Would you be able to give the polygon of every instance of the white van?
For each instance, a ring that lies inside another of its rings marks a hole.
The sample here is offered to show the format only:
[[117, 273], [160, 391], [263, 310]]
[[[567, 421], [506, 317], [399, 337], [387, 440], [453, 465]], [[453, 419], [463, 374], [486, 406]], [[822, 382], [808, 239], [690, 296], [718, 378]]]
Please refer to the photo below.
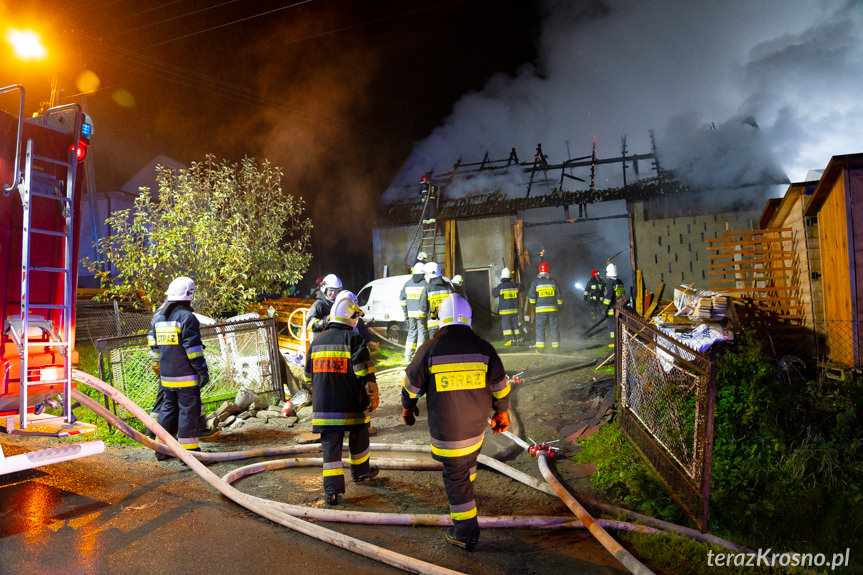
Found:
[[413, 276], [406, 274], [377, 279], [368, 283], [357, 293], [358, 303], [364, 314], [364, 319], [366, 323], [374, 322], [374, 327], [384, 332], [387, 338], [394, 341], [402, 341], [406, 334], [405, 316], [399, 298], [402, 287]]

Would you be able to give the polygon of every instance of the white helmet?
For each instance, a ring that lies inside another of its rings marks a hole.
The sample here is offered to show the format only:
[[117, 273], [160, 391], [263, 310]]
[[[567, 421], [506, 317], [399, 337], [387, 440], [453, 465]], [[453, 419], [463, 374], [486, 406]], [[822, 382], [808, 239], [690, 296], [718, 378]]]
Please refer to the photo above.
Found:
[[501, 280], [506, 279], [510, 279], [511, 277], [511, 273], [510, 269], [506, 267], [502, 269], [501, 274]]
[[421, 251], [417, 254], [417, 261], [421, 263], [425, 263], [428, 258], [427, 252]]
[[357, 325], [360, 317], [364, 315], [362, 311], [359, 307], [357, 298], [355, 294], [347, 290], [340, 292], [336, 298], [330, 312], [329, 322], [341, 323], [353, 327]]
[[464, 281], [463, 277], [459, 274], [456, 274], [451, 280], [452, 284], [460, 286], [463, 285]]
[[[333, 299], [342, 288], [343, 285], [340, 279], [334, 274], [329, 274], [322, 279], [321, 292], [329, 299]], [[336, 293], [331, 297], [329, 293], [330, 290], [334, 290]]]
[[195, 283], [190, 277], [181, 276], [172, 280], [166, 292], [166, 301], [192, 301], [196, 288]]
[[616, 265], [612, 263], [609, 263], [606, 268], [606, 276], [611, 279], [615, 279], [618, 278], [618, 270]]
[[464, 325], [471, 326], [472, 312], [470, 305], [463, 297], [457, 294], [451, 294], [443, 300], [438, 308], [437, 313], [442, 327], [449, 325]]
[[441, 277], [442, 273], [439, 264], [433, 262], [429, 262], [424, 264], [424, 271], [430, 278]]
[[424, 264], [421, 262], [417, 262], [413, 267], [411, 271], [411, 273], [415, 275], [418, 274], [424, 274], [425, 270], [424, 269]]

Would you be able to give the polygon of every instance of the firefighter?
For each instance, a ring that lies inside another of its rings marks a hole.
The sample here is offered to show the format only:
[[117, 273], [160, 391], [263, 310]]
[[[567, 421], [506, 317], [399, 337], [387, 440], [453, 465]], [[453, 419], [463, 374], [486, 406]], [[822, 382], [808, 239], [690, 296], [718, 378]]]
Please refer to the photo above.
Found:
[[452, 288], [453, 292], [459, 295], [467, 301], [469, 302], [468, 298], [465, 291], [464, 280], [460, 274], [457, 274], [452, 277], [450, 281]]
[[437, 330], [440, 326], [440, 322], [437, 316], [437, 311], [440, 304], [453, 290], [451, 285], [442, 277], [442, 273], [439, 265], [434, 262], [430, 262], [424, 265], [425, 276], [427, 283], [422, 292], [420, 298], [421, 317], [425, 318], [428, 335], [428, 339], [433, 338]]
[[607, 266], [606, 271], [606, 275], [607, 279], [603, 303], [606, 307], [606, 318], [611, 340], [609, 347], [614, 347], [615, 329], [615, 310], [618, 306], [618, 298], [626, 298], [624, 285], [618, 276], [618, 271], [616, 265], [610, 262]]
[[406, 281], [402, 288], [399, 296], [408, 327], [407, 337], [405, 345], [404, 358], [406, 363], [410, 361], [418, 347], [422, 345], [427, 339], [426, 325], [420, 307], [420, 298], [426, 283], [423, 263], [417, 262], [412, 269], [412, 277]]
[[477, 468], [477, 457], [481, 448], [489, 416], [493, 413], [491, 428], [496, 434], [509, 428], [509, 396], [512, 384], [506, 376], [501, 360], [493, 346], [474, 333], [471, 327], [472, 312], [469, 304], [457, 294], [451, 294], [441, 303], [438, 312], [442, 326], [436, 337], [422, 345], [406, 370], [402, 392], [403, 418], [406, 425], [413, 426], [420, 411], [417, 405], [420, 396], [426, 395], [432, 457], [443, 464], [443, 479], [453, 525], [445, 534], [446, 542], [471, 551], [480, 537], [473, 486]]
[[328, 274], [322, 279], [318, 297], [312, 305], [309, 311], [306, 326], [312, 337], [326, 328], [327, 321], [334, 302], [338, 294], [342, 290], [343, 285], [340, 279], [334, 274]]
[[500, 316], [502, 333], [505, 341], [503, 346], [508, 346], [512, 345], [513, 341], [519, 341], [521, 337], [518, 318], [518, 312], [519, 308], [518, 299], [520, 289], [518, 285], [513, 282], [511, 278], [511, 271], [507, 268], [503, 268], [501, 275], [501, 282], [492, 290], [492, 297], [498, 298], [498, 312]]
[[[199, 422], [202, 410], [201, 389], [209, 384], [209, 373], [203, 352], [204, 348], [201, 337], [199, 321], [194, 314], [191, 305], [196, 287], [192, 279], [182, 276], [171, 281], [166, 292], [166, 302], [154, 315], [148, 335], [148, 344], [158, 356], [158, 361], [162, 398], [158, 418], [159, 424], [175, 437], [184, 448], [191, 451], [199, 451]], [[164, 460], [172, 457], [156, 451], [156, 460]]]
[[354, 329], [363, 313], [360, 309], [355, 295], [348, 290], [339, 294], [331, 309], [327, 328], [317, 336], [310, 346], [305, 365], [305, 381], [313, 387], [313, 432], [320, 432], [323, 455], [323, 486], [327, 505], [338, 505], [338, 495], [345, 492], [345, 481], [342, 463], [342, 448], [345, 432], [348, 432], [349, 457], [352, 480], [358, 484], [376, 477], [380, 469], [370, 466], [369, 433], [369, 414], [379, 406], [379, 396], [374, 367], [363, 339]]
[[[545, 332], [547, 326], [551, 342], [551, 347], [553, 351], [559, 350], [560, 342], [558, 313], [563, 304], [559, 287], [557, 283], [550, 275], [550, 266], [546, 261], [539, 264], [539, 272], [537, 277], [531, 284], [528, 295], [528, 304], [535, 304], [536, 336], [536, 353], [545, 353]], [[530, 317], [526, 313], [526, 318]]]
[[419, 263], [423, 264], [428, 263], [428, 256], [426, 252], [422, 251], [419, 251], [417, 255], [416, 261]]
[[605, 283], [599, 273], [595, 268], [592, 272], [592, 276], [584, 288], [584, 302], [587, 303], [592, 315], [592, 319], [595, 320], [597, 314], [601, 312], [603, 299], [605, 295]]
[[436, 219], [437, 202], [436, 195], [436, 190], [435, 186], [431, 184], [427, 175], [423, 175], [420, 180], [420, 187], [421, 201], [423, 205], [423, 224], [436, 224]]

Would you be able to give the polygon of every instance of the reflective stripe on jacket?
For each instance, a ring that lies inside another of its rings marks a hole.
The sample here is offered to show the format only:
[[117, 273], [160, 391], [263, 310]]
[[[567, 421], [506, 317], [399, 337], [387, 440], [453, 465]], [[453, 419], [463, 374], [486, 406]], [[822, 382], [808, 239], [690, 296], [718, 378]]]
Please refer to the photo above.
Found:
[[154, 315], [148, 335], [148, 344], [158, 354], [161, 384], [166, 387], [196, 387], [201, 379], [208, 379], [208, 370], [203, 351], [204, 347], [201, 337], [199, 322], [188, 302], [171, 302], [159, 308]]
[[502, 315], [518, 314], [518, 302], [519, 286], [510, 280], [504, 280], [492, 290], [492, 297], [498, 298], [498, 313]]
[[432, 453], [441, 457], [455, 457], [472, 453], [480, 449], [490, 414], [508, 411], [510, 389], [501, 360], [493, 346], [475, 334], [469, 326], [451, 325], [440, 328], [435, 338], [423, 344], [406, 370], [402, 391], [402, 405], [406, 408], [415, 406], [422, 395], [426, 395]]
[[535, 309], [536, 313], [544, 313], [555, 312], [559, 310], [563, 303], [558, 285], [556, 281], [549, 277], [537, 277], [532, 283], [528, 295], [528, 300], [530, 304], [535, 304]]
[[425, 317], [421, 309], [420, 300], [423, 290], [426, 284], [423, 274], [414, 274], [404, 285], [401, 290], [400, 295], [401, 305], [406, 317], [417, 318]]

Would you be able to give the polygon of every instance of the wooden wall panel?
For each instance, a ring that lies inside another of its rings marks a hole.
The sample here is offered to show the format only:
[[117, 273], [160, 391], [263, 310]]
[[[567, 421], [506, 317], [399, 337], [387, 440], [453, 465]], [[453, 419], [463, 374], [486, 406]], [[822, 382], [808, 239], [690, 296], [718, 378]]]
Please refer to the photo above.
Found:
[[827, 339], [830, 357], [853, 359], [853, 341], [851, 335], [851, 315], [848, 222], [843, 178], [838, 178], [830, 193], [818, 214], [820, 243], [822, 262], [822, 280], [824, 298], [825, 318], [827, 322]]

